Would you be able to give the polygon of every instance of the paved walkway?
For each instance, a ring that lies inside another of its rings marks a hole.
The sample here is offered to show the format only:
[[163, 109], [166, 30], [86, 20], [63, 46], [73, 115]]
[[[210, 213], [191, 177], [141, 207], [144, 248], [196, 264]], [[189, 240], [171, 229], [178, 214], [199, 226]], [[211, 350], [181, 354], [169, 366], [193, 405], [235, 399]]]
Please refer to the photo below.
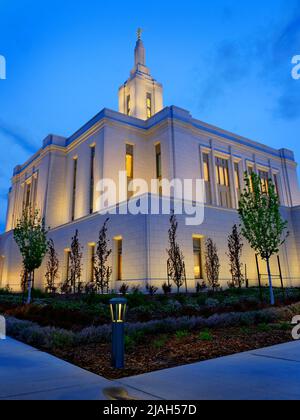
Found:
[[300, 400], [300, 341], [299, 341], [264, 349], [240, 354], [209, 361], [148, 374], [126, 379], [122, 383], [148, 393], [154, 393], [163, 399], [184, 400], [284, 400]]
[[117, 382], [112, 382], [13, 340], [0, 341], [0, 400], [99, 400], [108, 399], [108, 395], [122, 394], [124, 398], [149, 400], [153, 399], [178, 400], [207, 400], [222, 399], [229, 400], [233, 399], [248, 400], [300, 400], [300, 341], [260, 350], [227, 357], [125, 379]]
[[[8, 338], [7, 340], [0, 340], [0, 400], [103, 400], [107, 399], [105, 396], [110, 388], [114, 388], [119, 385], [110, 381], [67, 363], [48, 354], [39, 351], [31, 347]], [[136, 391], [127, 391], [132, 398], [145, 399], [152, 399], [152, 397]]]

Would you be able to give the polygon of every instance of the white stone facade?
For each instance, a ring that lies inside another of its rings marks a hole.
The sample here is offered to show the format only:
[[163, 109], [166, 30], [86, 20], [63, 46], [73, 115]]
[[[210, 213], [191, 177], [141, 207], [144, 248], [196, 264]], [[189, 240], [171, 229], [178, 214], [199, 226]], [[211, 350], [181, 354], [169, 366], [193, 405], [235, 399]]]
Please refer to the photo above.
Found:
[[[99, 181], [108, 178], [118, 183], [119, 171], [126, 171], [126, 154], [129, 146], [132, 151], [133, 178], [141, 178], [149, 183], [158, 177], [157, 168], [157, 149], [159, 145], [161, 164], [161, 177], [167, 179], [205, 179], [207, 191], [204, 223], [198, 227], [186, 226], [184, 216], [178, 216], [179, 226], [178, 240], [184, 253], [189, 287], [194, 288], [199, 279], [195, 279], [194, 266], [193, 237], [200, 238], [202, 246], [201, 255], [203, 265], [204, 254], [203, 245], [204, 238], [211, 237], [217, 244], [221, 260], [221, 285], [226, 286], [230, 278], [227, 250], [227, 238], [234, 224], [239, 222], [237, 210], [239, 193], [243, 188], [243, 175], [246, 170], [252, 170], [272, 178], [277, 186], [282, 206], [282, 211], [289, 223], [290, 236], [280, 252], [283, 274], [287, 285], [300, 285], [300, 196], [297, 178], [296, 164], [293, 153], [285, 149], [278, 150], [233, 134], [194, 119], [188, 111], [175, 107], [163, 108], [162, 86], [153, 80], [145, 64], [141, 41], [137, 41], [135, 67], [128, 82], [120, 89], [120, 113], [105, 109], [68, 139], [50, 135], [44, 140], [42, 148], [26, 163], [15, 168], [9, 196], [6, 231], [0, 238], [0, 288], [8, 285], [17, 291], [20, 286], [21, 258], [13, 239], [12, 231], [24, 208], [29, 205], [40, 210], [50, 231], [49, 236], [53, 239], [60, 258], [60, 270], [58, 283], [63, 281], [67, 271], [66, 255], [76, 228], [79, 232], [80, 242], [84, 247], [83, 282], [91, 281], [91, 246], [96, 243], [99, 230], [107, 217], [97, 214], [98, 193], [96, 188]], [[160, 287], [167, 279], [167, 255], [169, 215], [112, 215], [109, 224], [109, 235], [113, 251], [111, 259], [113, 270], [113, 289], [117, 290], [124, 281], [132, 285], [151, 283]], [[257, 284], [257, 273], [254, 253], [246, 243], [243, 256], [250, 284]], [[45, 262], [35, 275], [35, 286], [43, 289], [45, 285]], [[122, 238], [122, 279], [118, 276], [118, 242]], [[273, 259], [272, 266], [273, 274], [278, 274], [277, 260]], [[218, 180], [216, 165], [226, 169]], [[125, 104], [130, 105], [129, 116]], [[261, 271], [267, 271], [262, 262]], [[201, 277], [205, 278], [204, 269]]]

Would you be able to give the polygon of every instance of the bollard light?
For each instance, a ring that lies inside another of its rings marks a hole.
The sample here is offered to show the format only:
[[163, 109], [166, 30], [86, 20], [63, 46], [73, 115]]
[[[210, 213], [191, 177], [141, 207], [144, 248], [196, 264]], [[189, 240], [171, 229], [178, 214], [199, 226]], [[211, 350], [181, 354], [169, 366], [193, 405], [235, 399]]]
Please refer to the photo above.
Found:
[[125, 320], [127, 308], [127, 299], [123, 298], [118, 298], [110, 300], [110, 307], [112, 319], [112, 367], [119, 369], [123, 369], [125, 365]]

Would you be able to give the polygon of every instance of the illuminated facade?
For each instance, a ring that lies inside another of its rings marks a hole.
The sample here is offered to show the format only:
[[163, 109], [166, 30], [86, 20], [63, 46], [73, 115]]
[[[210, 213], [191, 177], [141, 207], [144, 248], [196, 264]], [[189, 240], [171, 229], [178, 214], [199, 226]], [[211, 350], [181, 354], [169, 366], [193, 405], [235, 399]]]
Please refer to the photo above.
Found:
[[[205, 220], [201, 226], [186, 226], [184, 216], [178, 216], [179, 226], [178, 239], [185, 257], [188, 284], [191, 289], [205, 277], [204, 262], [204, 240], [210, 236], [217, 244], [221, 260], [221, 283], [224, 288], [230, 279], [227, 251], [227, 238], [234, 224], [239, 222], [237, 210], [239, 196], [243, 188], [243, 175], [245, 171], [259, 173], [264, 187], [268, 189], [268, 179], [273, 179], [281, 201], [283, 214], [289, 223], [290, 236], [280, 252], [283, 274], [287, 285], [300, 285], [300, 198], [294, 154], [286, 149], [277, 150], [212, 126], [193, 118], [188, 111], [175, 107], [163, 107], [163, 87], [151, 77], [145, 58], [145, 49], [139, 33], [135, 53], [135, 64], [128, 80], [119, 90], [119, 112], [104, 109], [90, 121], [69, 138], [50, 135], [43, 141], [42, 147], [28, 162], [15, 168], [9, 196], [6, 231], [0, 238], [0, 287], [8, 285], [17, 291], [20, 283], [21, 259], [14, 240], [12, 231], [24, 208], [35, 208], [41, 211], [47, 226], [52, 227], [49, 235], [54, 241], [60, 259], [59, 284], [68, 276], [69, 248], [74, 231], [78, 228], [80, 241], [83, 246], [83, 282], [90, 282], [93, 277], [93, 257], [99, 230], [106, 218], [97, 212], [98, 193], [96, 184], [103, 179], [112, 179], [118, 186], [120, 170], [126, 173], [128, 186], [133, 179], [144, 179], [150, 184], [152, 179], [204, 179], [206, 193]], [[117, 290], [123, 282], [133, 285], [150, 283], [160, 287], [167, 279], [167, 256], [169, 215], [114, 215], [110, 217], [109, 234], [112, 247], [111, 265], [113, 269], [112, 289]], [[245, 245], [243, 260], [246, 265], [250, 284], [257, 284], [257, 275], [255, 257], [249, 246]], [[35, 275], [35, 286], [43, 288], [45, 284], [45, 262]], [[279, 274], [275, 258], [272, 265], [273, 274]], [[262, 262], [261, 272], [267, 272]]]

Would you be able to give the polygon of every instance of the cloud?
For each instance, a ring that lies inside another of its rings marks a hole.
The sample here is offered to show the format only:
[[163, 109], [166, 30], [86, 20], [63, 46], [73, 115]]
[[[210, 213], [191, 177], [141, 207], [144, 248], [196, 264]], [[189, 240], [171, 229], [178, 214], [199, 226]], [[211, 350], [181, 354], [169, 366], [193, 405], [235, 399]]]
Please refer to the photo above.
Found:
[[280, 15], [280, 20], [276, 23], [270, 21], [253, 35], [242, 38], [237, 35], [231, 39], [224, 40], [215, 46], [210, 60], [207, 59], [205, 77], [198, 76], [198, 89], [195, 93], [199, 99], [199, 106], [202, 111], [212, 107], [224, 97], [228, 97], [232, 90], [238, 90], [241, 84], [251, 76], [256, 81], [258, 91], [263, 84], [266, 88], [272, 88], [273, 103], [269, 109], [273, 116], [285, 120], [294, 120], [300, 117], [300, 81], [293, 80], [291, 76], [292, 67], [291, 60], [294, 55], [300, 54], [300, 2], [290, 2], [290, 6], [287, 10], [286, 1], [283, 7], [283, 11]]
[[274, 108], [274, 114], [275, 116], [285, 120], [293, 120], [300, 117], [300, 83], [291, 77], [292, 65], [291, 60], [294, 55], [300, 54], [300, 10], [298, 5], [294, 9], [291, 15], [287, 21], [275, 34], [270, 58], [273, 70], [270, 76], [273, 84], [278, 86], [278, 98]]
[[32, 154], [36, 152], [37, 148], [36, 144], [25, 136], [17, 129], [10, 126], [0, 121], [0, 133], [5, 136], [11, 138], [14, 142], [16, 144], [22, 148], [23, 150]]
[[[206, 69], [204, 77], [198, 77], [198, 85], [201, 88], [196, 92], [199, 106], [202, 111], [214, 106], [217, 101], [222, 97], [228, 95], [231, 88], [236, 86], [241, 82], [246, 79], [250, 72], [252, 67], [249, 61], [249, 48], [243, 41], [231, 40], [225, 40], [214, 47], [210, 58], [206, 63]], [[198, 74], [204, 73], [196, 70]]]

